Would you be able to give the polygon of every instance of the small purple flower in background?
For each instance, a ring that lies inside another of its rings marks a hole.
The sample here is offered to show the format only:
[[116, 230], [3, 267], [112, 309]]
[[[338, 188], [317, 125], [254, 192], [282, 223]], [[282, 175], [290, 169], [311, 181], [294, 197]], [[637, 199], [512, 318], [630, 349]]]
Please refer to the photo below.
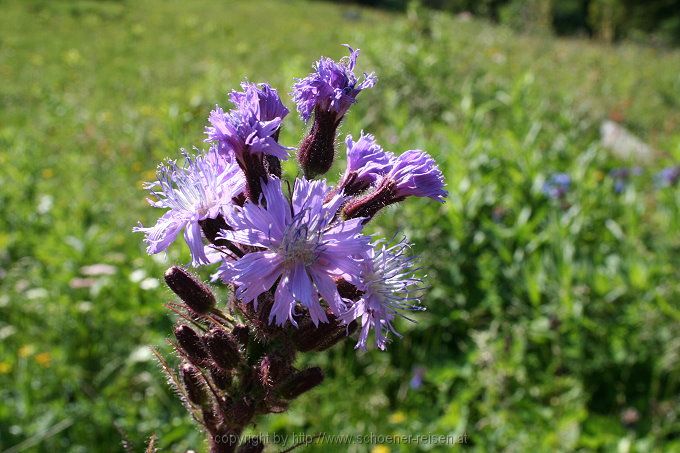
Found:
[[491, 215], [492, 220], [496, 223], [500, 223], [505, 219], [507, 214], [508, 214], [508, 210], [505, 206], [499, 205], [493, 207], [493, 209]]
[[363, 217], [365, 223], [369, 220], [381, 209], [391, 204], [402, 201], [409, 196], [422, 197], [428, 197], [443, 203], [448, 191], [444, 190], [444, 177], [433, 158], [421, 150], [409, 150], [397, 157], [392, 159], [390, 170], [378, 180], [376, 189], [365, 196], [361, 198], [353, 200], [346, 205], [343, 211], [346, 218], [354, 218]]
[[655, 180], [658, 187], [668, 187], [676, 185], [680, 179], [680, 166], [676, 166], [672, 167], [669, 167], [662, 170], [655, 175]]
[[196, 266], [210, 262], [206, 254], [201, 234], [200, 221], [209, 218], [213, 219], [223, 213], [223, 209], [231, 203], [232, 199], [242, 193], [245, 185], [243, 176], [238, 166], [212, 148], [207, 153], [194, 156], [184, 153], [186, 164], [180, 168], [174, 160], [159, 166], [157, 173], [158, 181], [144, 185], [157, 200], [148, 200], [151, 206], [170, 209], [151, 227], [136, 226], [132, 231], [144, 233], [148, 254], [155, 254], [167, 249], [176, 238], [180, 231], [184, 230], [184, 238], [191, 252], [192, 264]]
[[614, 189], [617, 194], [622, 193], [625, 189], [633, 176], [638, 176], [642, 173], [642, 169], [639, 167], [628, 168], [625, 167], [621, 168], [612, 169], [609, 174], [614, 181]]
[[414, 368], [411, 379], [409, 385], [411, 389], [416, 390], [420, 389], [422, 386], [426, 371], [427, 371], [425, 367], [419, 366]]
[[293, 317], [297, 300], [308, 310], [314, 324], [327, 321], [327, 316], [319, 301], [319, 294], [336, 314], [343, 312], [345, 307], [336, 287], [335, 279], [342, 278], [351, 283], [355, 283], [361, 270], [362, 260], [370, 251], [370, 238], [361, 234], [362, 226], [360, 220], [341, 221], [336, 219], [336, 213], [344, 199], [339, 194], [324, 202], [329, 191], [324, 181], [297, 180], [291, 202], [284, 196], [280, 180], [271, 178], [263, 188], [266, 207], [247, 202], [242, 208], [236, 207], [224, 216], [234, 231], [222, 231], [223, 237], [231, 242], [262, 248], [236, 261], [225, 261], [219, 271], [219, 276], [226, 282], [234, 282], [238, 287], [236, 294], [243, 302], [257, 302], [257, 297], [279, 281], [274, 297], [274, 303], [268, 319], [282, 326], [289, 319], [293, 325], [298, 325]]
[[338, 184], [337, 189], [346, 195], [355, 195], [364, 191], [377, 181], [378, 178], [390, 170], [394, 156], [390, 153], [383, 150], [377, 143], [373, 135], [369, 134], [364, 134], [363, 130], [358, 140], [354, 141], [352, 136], [348, 135], [345, 141], [347, 148], [347, 166], [344, 174], [341, 180]]
[[292, 97], [297, 106], [297, 110], [304, 121], [308, 121], [314, 111], [327, 112], [333, 112], [337, 122], [342, 117], [356, 100], [357, 95], [363, 90], [374, 86], [377, 80], [374, 74], [364, 74], [364, 80], [359, 82], [353, 71], [355, 67], [359, 52], [346, 45], [350, 52], [349, 58], [336, 62], [329, 58], [323, 57], [314, 65], [314, 72], [296, 82], [293, 87]]
[[552, 199], [562, 199], [565, 197], [571, 186], [571, 177], [565, 173], [553, 173], [544, 184], [542, 190], [545, 195]]
[[405, 310], [424, 310], [418, 306], [421, 280], [414, 277], [414, 264], [415, 258], [407, 254], [409, 245], [403, 241], [391, 247], [387, 247], [383, 244], [376, 243], [369, 253], [369, 259], [363, 262], [359, 283], [356, 288], [363, 292], [359, 300], [352, 302], [348, 310], [340, 317], [347, 323], [357, 319], [361, 330], [356, 348], [365, 350], [368, 337], [371, 329], [375, 331], [375, 344], [379, 349], [385, 350], [388, 340], [387, 335], [391, 332], [399, 337], [392, 324], [396, 316], [401, 316], [407, 319], [401, 312]]

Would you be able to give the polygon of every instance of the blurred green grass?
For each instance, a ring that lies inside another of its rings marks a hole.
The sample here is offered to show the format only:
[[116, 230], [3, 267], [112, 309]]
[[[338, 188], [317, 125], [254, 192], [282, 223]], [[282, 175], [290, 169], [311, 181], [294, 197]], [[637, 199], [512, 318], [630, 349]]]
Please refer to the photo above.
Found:
[[[387, 234], [404, 233], [415, 243], [432, 286], [417, 324], [400, 323], [404, 336], [385, 353], [355, 354], [351, 343], [305, 360], [327, 368], [328, 381], [285, 414], [266, 418], [254, 432], [466, 434], [476, 450], [566, 450], [679, 451], [680, 296], [680, 194], [676, 187], [656, 191], [650, 174], [680, 157], [680, 52], [649, 49], [626, 44], [608, 48], [585, 41], [522, 36], [484, 22], [413, 10], [406, 16], [317, 2], [43, 1], [0, 1], [0, 400], [0, 447], [31, 451], [121, 451], [123, 438], [140, 448], [151, 433], [158, 433], [160, 445], [173, 451], [200, 446], [200, 436], [167, 385], [144, 345], [163, 345], [173, 322], [161, 305], [172, 297], [157, 280], [168, 263], [187, 262], [186, 250], [174, 246], [165, 261], [145, 256], [140, 236], [130, 233], [136, 221], [152, 222], [156, 213], [147, 208], [140, 182], [151, 179], [158, 160], [177, 156], [179, 147], [200, 146], [207, 112], [242, 80], [268, 81], [284, 94], [320, 54], [340, 58], [345, 41], [363, 50], [359, 69], [378, 72], [377, 88], [364, 93], [341, 128], [343, 133], [373, 132], [386, 148], [399, 151], [420, 146], [434, 155], [446, 174], [451, 199], [443, 207], [419, 200], [390, 210], [371, 228]], [[598, 126], [606, 116], [619, 120], [659, 150], [656, 162], [621, 195], [615, 195], [607, 171], [623, 165], [598, 146]], [[566, 211], [540, 195], [541, 182], [553, 171], [569, 171], [575, 182]], [[284, 128], [282, 142], [293, 146], [301, 137], [304, 125], [291, 115]], [[426, 368], [423, 386], [416, 391], [408, 386], [414, 366]], [[88, 264], [114, 265], [111, 274], [88, 277]], [[621, 414], [632, 407], [640, 419], [625, 426]], [[392, 446], [393, 451], [414, 451], [415, 445]], [[448, 448], [420, 445], [421, 450]]]

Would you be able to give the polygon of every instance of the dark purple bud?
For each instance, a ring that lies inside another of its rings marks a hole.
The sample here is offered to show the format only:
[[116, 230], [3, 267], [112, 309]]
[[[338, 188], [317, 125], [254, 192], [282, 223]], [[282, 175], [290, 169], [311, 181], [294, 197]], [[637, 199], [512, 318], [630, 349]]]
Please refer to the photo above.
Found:
[[311, 367], [296, 373], [287, 380], [278, 390], [281, 396], [288, 399], [293, 399], [321, 384], [324, 378], [324, 374], [320, 367]]
[[190, 327], [186, 325], [180, 325], [175, 328], [174, 334], [181, 348], [184, 352], [187, 358], [193, 363], [199, 366], [204, 366], [209, 362], [209, 358], [202, 341], [199, 335]]
[[214, 406], [202, 406], [202, 412], [203, 424], [209, 432], [214, 434], [218, 431], [221, 421], [219, 415]]
[[204, 379], [198, 368], [188, 363], [184, 363], [181, 368], [181, 377], [188, 397], [191, 402], [199, 406], [203, 405], [208, 399], [207, 389], [205, 385]]
[[256, 437], [248, 437], [244, 442], [237, 450], [238, 453], [259, 453], [263, 452], [265, 447], [264, 442], [260, 439]]
[[216, 305], [215, 297], [207, 286], [189, 272], [182, 268], [177, 266], [173, 266], [167, 270], [164, 277], [167, 284], [174, 293], [194, 312], [198, 314], [206, 314]]
[[231, 375], [226, 371], [218, 367], [214, 366], [210, 368], [210, 374], [214, 383], [218, 388], [222, 390], [226, 390], [230, 386], [231, 382]]
[[214, 328], [204, 336], [204, 342], [210, 356], [217, 365], [224, 370], [230, 370], [236, 367], [241, 360], [241, 356], [238, 343], [235, 337], [231, 334], [219, 328]]
[[300, 145], [298, 152], [298, 160], [307, 179], [311, 179], [317, 176], [324, 174], [330, 170], [335, 156], [335, 143], [336, 133], [339, 122], [334, 112], [330, 111], [323, 111], [318, 108], [315, 111], [313, 124], [309, 134], [305, 137]]
[[232, 334], [243, 348], [247, 347], [249, 339], [249, 327], [245, 325], [240, 324], [235, 326], [232, 330]]

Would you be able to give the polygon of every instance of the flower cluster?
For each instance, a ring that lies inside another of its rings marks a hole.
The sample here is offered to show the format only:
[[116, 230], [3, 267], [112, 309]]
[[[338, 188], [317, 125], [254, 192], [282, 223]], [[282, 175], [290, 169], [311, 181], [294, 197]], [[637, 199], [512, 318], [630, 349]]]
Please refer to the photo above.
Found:
[[410, 197], [427, 197], [443, 203], [447, 194], [442, 173], [433, 158], [422, 150], [409, 150], [397, 155], [384, 150], [372, 135], [361, 132], [357, 140], [347, 134], [347, 168], [335, 186], [317, 177], [327, 172], [332, 165], [338, 125], [362, 91], [375, 85], [375, 75], [365, 74], [362, 82], [353, 74], [360, 51], [349, 48], [350, 58], [337, 62], [324, 57], [315, 64], [313, 73], [294, 84], [292, 96], [302, 119], [315, 118], [296, 153], [303, 173], [291, 185], [282, 178], [280, 160], [286, 160], [290, 149], [278, 143], [282, 122], [288, 113], [276, 90], [265, 84], [244, 83], [229, 96], [233, 108], [226, 111], [218, 106], [210, 113], [205, 131], [210, 150], [186, 155], [184, 166], [171, 161], [159, 166], [158, 181], [146, 185], [153, 197], [149, 204], [166, 210], [154, 226], [133, 229], [144, 234], [148, 254], [164, 252], [182, 230], [192, 256], [192, 266], [215, 265], [214, 278], [229, 286], [233, 297], [226, 313], [218, 309], [210, 289], [182, 268], [172, 267], [166, 275], [166, 282], [184, 303], [170, 307], [188, 322], [176, 327], [177, 349], [184, 362], [180, 368], [180, 379], [190, 409], [212, 435], [239, 433], [254, 414], [284, 410], [289, 400], [320, 383], [323, 376], [319, 369], [294, 370], [294, 353], [326, 349], [358, 330], [357, 348], [366, 349], [372, 331], [377, 348], [386, 349], [390, 334], [398, 335], [393, 321], [409, 310], [419, 310], [422, 285], [405, 239], [392, 246], [365, 233], [365, 226], [381, 209]]
[[[152, 228], [139, 227], [134, 230], [145, 233], [148, 253], [157, 253], [166, 249], [182, 229], [195, 266], [222, 261], [217, 274], [224, 283], [234, 286], [236, 296], [241, 302], [256, 305], [266, 292], [272, 293], [274, 300], [268, 319], [280, 327], [289, 322], [296, 327], [296, 314], [306, 311], [315, 325], [327, 321], [326, 308], [348, 323], [355, 319], [363, 320], [358, 346], [365, 347], [369, 328], [376, 330], [376, 345], [385, 347], [385, 339], [381, 332], [387, 326], [390, 331], [395, 308], [403, 308], [399, 301], [410, 297], [396, 289], [401, 283], [415, 281], [408, 273], [407, 247], [376, 248], [363, 230], [364, 224], [384, 207], [414, 195], [443, 201], [446, 195], [442, 173], [429, 155], [421, 150], [409, 150], [398, 156], [384, 150], [372, 135], [361, 132], [358, 141], [347, 135], [347, 167], [338, 184], [331, 188], [325, 180], [296, 179], [290, 200], [286, 195], [280, 175], [264, 162], [263, 156], [287, 160], [289, 150], [277, 142], [283, 118], [289, 113], [275, 90], [266, 84], [242, 83], [242, 91], [233, 91], [229, 98], [235, 108], [226, 112], [218, 106], [210, 113], [206, 134], [211, 147], [208, 152], [194, 156], [185, 153], [186, 165], [180, 167], [172, 161], [160, 167], [158, 181], [147, 185], [158, 201], [151, 201], [152, 206], [169, 209]], [[359, 52], [350, 48], [350, 59], [338, 62], [322, 57], [315, 66], [315, 72], [297, 82], [293, 88], [293, 97], [302, 118], [333, 113], [335, 123], [346, 113], [361, 91], [375, 84], [375, 75], [369, 74], [360, 83], [353, 73]], [[355, 286], [361, 294], [355, 301], [344, 297], [338, 291], [339, 281]], [[394, 266], [404, 266], [405, 272], [394, 274]], [[383, 289], [371, 291], [376, 285]]]

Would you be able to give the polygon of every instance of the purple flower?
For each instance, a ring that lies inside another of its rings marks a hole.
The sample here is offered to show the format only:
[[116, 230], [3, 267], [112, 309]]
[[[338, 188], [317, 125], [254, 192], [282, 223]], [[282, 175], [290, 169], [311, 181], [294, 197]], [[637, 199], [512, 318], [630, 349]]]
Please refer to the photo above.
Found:
[[323, 202], [329, 190], [324, 181], [309, 181], [302, 178], [297, 180], [291, 202], [284, 196], [280, 180], [273, 178], [263, 185], [263, 194], [267, 206], [246, 202], [243, 208], [236, 207], [226, 215], [227, 223], [233, 227], [233, 231], [222, 231], [223, 237], [234, 242], [262, 249], [246, 255], [237, 261], [225, 262], [219, 270], [220, 277], [226, 282], [232, 282], [237, 285], [236, 295], [245, 303], [253, 301], [257, 304], [257, 297], [278, 283], [274, 296], [274, 303], [268, 319], [281, 326], [289, 319], [293, 325], [298, 325], [293, 318], [296, 302], [300, 302], [309, 312], [313, 323], [327, 322], [327, 316], [319, 301], [319, 294], [336, 314], [343, 312], [345, 307], [336, 287], [335, 279], [341, 278], [354, 283], [361, 269], [362, 257], [370, 251], [369, 238], [361, 234], [362, 226], [359, 220], [341, 221], [336, 219], [336, 212], [345, 199], [339, 195], [334, 196], [327, 202]]
[[144, 185], [157, 200], [148, 200], [153, 207], [170, 209], [151, 227], [143, 227], [141, 224], [132, 231], [144, 233], [148, 254], [155, 254], [167, 249], [176, 238], [180, 231], [184, 229], [184, 238], [190, 249], [194, 266], [209, 263], [201, 235], [199, 221], [209, 218], [215, 218], [223, 213], [224, 208], [231, 203], [232, 198], [244, 191], [244, 178], [238, 166], [212, 148], [207, 154], [192, 156], [184, 152], [186, 163], [180, 168], [174, 160], [159, 166], [157, 173], [158, 181]]
[[342, 190], [345, 195], [355, 195], [367, 189], [382, 175], [389, 171], [392, 166], [393, 154], [385, 151], [377, 144], [373, 135], [363, 133], [363, 130], [359, 139], [355, 142], [350, 134], [347, 136], [345, 141], [347, 148], [347, 166], [344, 174], [338, 185], [338, 189]]
[[423, 310], [418, 305], [418, 295], [421, 291], [420, 280], [413, 275], [416, 270], [414, 266], [415, 259], [407, 254], [408, 244], [402, 241], [388, 248], [383, 244], [375, 243], [373, 248], [369, 253], [369, 259], [364, 261], [360, 276], [360, 283], [356, 285], [359, 290], [363, 292], [359, 300], [353, 303], [346, 312], [340, 315], [345, 324], [357, 319], [361, 327], [359, 338], [356, 348], [365, 350], [368, 337], [371, 329], [375, 330], [375, 344], [379, 349], [384, 350], [388, 341], [387, 334], [391, 332], [400, 337], [393, 327], [392, 322], [396, 316], [406, 317], [400, 311], [407, 310]]
[[211, 126], [205, 127], [205, 132], [208, 137], [205, 141], [216, 143], [220, 152], [228, 156], [233, 155], [243, 165], [245, 154], [262, 154], [274, 156], [280, 159], [288, 159], [288, 149], [277, 142], [278, 131], [283, 117], [288, 111], [278, 97], [277, 92], [265, 84], [261, 84], [259, 89], [255, 84], [243, 83], [244, 92], [232, 92], [230, 98], [237, 108], [225, 113], [218, 105], [210, 114], [209, 119]]
[[276, 90], [265, 83], [256, 84], [244, 81], [241, 85], [243, 92], [232, 91], [230, 95], [231, 102], [236, 105], [238, 110], [245, 111], [249, 111], [260, 121], [271, 121], [277, 118], [282, 119], [290, 112], [283, 104]]
[[668, 187], [672, 186], [676, 184], [680, 181], [680, 166], [666, 168], [657, 173], [655, 177], [656, 183], [658, 187]]
[[551, 199], [561, 199], [565, 197], [571, 186], [571, 177], [565, 173], [553, 173], [543, 185], [543, 193]]
[[353, 218], [364, 217], [364, 224], [369, 220], [381, 209], [391, 204], [401, 201], [410, 196], [427, 197], [443, 203], [447, 193], [444, 189], [444, 178], [435, 161], [426, 153], [420, 150], [410, 150], [397, 157], [392, 159], [391, 167], [387, 173], [379, 178], [376, 189], [363, 197], [350, 201], [343, 209], [344, 218]]
[[405, 152], [395, 159], [391, 169], [384, 179], [387, 183], [395, 185], [396, 193], [396, 197], [401, 198], [409, 196], [428, 197], [440, 202], [444, 202], [445, 197], [449, 194], [444, 190], [444, 177], [433, 158], [426, 153], [420, 150], [410, 150]]
[[350, 52], [349, 58], [336, 62], [329, 58], [323, 57], [314, 65], [314, 72], [296, 82], [293, 87], [292, 97], [297, 105], [297, 110], [304, 121], [308, 120], [316, 108], [323, 112], [334, 112], [336, 118], [340, 119], [355, 101], [358, 94], [364, 89], [374, 86], [377, 80], [374, 74], [364, 74], [364, 80], [359, 82], [353, 72], [359, 52], [346, 45]]
[[409, 384], [412, 389], [417, 390], [422, 386], [426, 371], [426, 367], [418, 366], [413, 369], [413, 373]]
[[632, 176], [637, 176], [642, 173], [642, 169], [640, 167], [626, 168], [620, 168], [612, 169], [609, 174], [614, 181], [614, 189], [617, 194], [619, 194], [623, 192]]

